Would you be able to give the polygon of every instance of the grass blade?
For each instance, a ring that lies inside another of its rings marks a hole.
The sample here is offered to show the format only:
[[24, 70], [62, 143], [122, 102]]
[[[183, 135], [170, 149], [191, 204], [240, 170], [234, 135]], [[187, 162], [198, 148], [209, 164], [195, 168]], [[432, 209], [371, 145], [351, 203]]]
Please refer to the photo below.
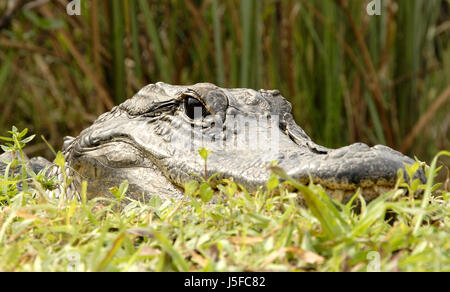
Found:
[[171, 78], [169, 77], [171, 76], [169, 67], [167, 65], [167, 61], [164, 55], [162, 47], [154, 19], [155, 19], [150, 10], [149, 3], [145, 0], [139, 0], [140, 7], [144, 15], [147, 33], [148, 33], [155, 55], [155, 59], [162, 76], [163, 81], [169, 82]]
[[113, 25], [112, 42], [113, 51], [114, 59], [114, 98], [116, 103], [120, 103], [125, 99], [126, 95], [125, 84], [126, 80], [124, 60], [125, 59], [124, 44], [123, 44], [125, 33], [124, 24], [123, 5], [122, 1], [112, 1], [112, 21]]
[[[426, 185], [426, 187], [422, 201], [421, 208], [423, 210], [425, 210], [429, 203], [431, 195], [431, 192], [433, 185], [434, 178], [436, 174], [435, 173], [437, 162], [439, 157], [444, 155], [446, 156], [450, 156], [450, 152], [448, 151], [440, 151], [434, 158], [432, 162], [430, 167]], [[415, 219], [414, 234], [418, 234], [417, 233], [422, 223], [424, 215], [425, 214], [421, 213], [417, 215]]]
[[214, 27], [214, 37], [216, 57], [217, 75], [217, 85], [222, 86], [224, 86], [225, 74], [224, 69], [223, 56], [222, 47], [222, 43], [221, 24], [220, 26], [221, 21], [219, 13], [219, 7], [217, 1], [218, 0], [213, 0], [212, 4]]
[[253, 17], [253, 0], [249, 0], [240, 2], [241, 8], [241, 14], [243, 26], [242, 46], [241, 63], [241, 87], [249, 87], [250, 69], [250, 61], [252, 46], [252, 27], [251, 25]]

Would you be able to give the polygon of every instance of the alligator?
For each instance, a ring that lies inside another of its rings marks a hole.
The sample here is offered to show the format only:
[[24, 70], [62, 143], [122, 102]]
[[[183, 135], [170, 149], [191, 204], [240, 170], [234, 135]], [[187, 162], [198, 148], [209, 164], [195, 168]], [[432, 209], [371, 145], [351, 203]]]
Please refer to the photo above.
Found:
[[[130, 99], [103, 114], [89, 127], [82, 131], [78, 137], [65, 137], [63, 151], [67, 165], [65, 172], [73, 178], [70, 192], [79, 194], [82, 181], [87, 181], [89, 198], [100, 196], [111, 196], [109, 189], [127, 180], [129, 184], [127, 197], [137, 200], [147, 200], [156, 195], [166, 199], [184, 199], [183, 190], [186, 183], [199, 178], [194, 174], [203, 174], [208, 177], [216, 175], [211, 183], [218, 183], [225, 178], [229, 178], [250, 192], [266, 184], [271, 172], [268, 166], [275, 164], [293, 178], [304, 184], [311, 182], [321, 185], [333, 197], [347, 202], [359, 187], [363, 196], [369, 202], [395, 185], [399, 169], [405, 169], [405, 164], [414, 164], [414, 160], [386, 146], [378, 145], [372, 147], [359, 143], [336, 149], [330, 149], [316, 144], [295, 121], [291, 113], [292, 105], [276, 90], [257, 90], [243, 88], [225, 89], [209, 83], [201, 83], [189, 86], [178, 86], [160, 82], [146, 86]], [[29, 162], [34, 169], [39, 170], [51, 164], [40, 158]], [[205, 162], [196, 151], [202, 147], [210, 151], [205, 170]], [[47, 175], [58, 175], [59, 180], [63, 181], [63, 172], [54, 166], [47, 171]], [[415, 174], [421, 181], [425, 181], [425, 172], [421, 169]]]

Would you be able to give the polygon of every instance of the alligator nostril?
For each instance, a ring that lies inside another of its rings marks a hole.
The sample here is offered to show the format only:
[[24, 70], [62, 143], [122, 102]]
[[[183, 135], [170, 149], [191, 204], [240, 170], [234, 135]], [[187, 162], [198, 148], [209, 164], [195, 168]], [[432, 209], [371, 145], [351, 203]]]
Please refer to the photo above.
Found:
[[88, 146], [90, 143], [89, 135], [85, 136], [81, 139], [81, 146], [84, 147]]
[[89, 138], [90, 146], [97, 146], [99, 145], [99, 141], [100, 141], [97, 136], [95, 136], [91, 135]]
[[83, 136], [81, 140], [80, 138], [81, 143], [80, 144], [81, 147], [94, 147], [99, 145], [99, 139], [92, 134], [88, 134], [88, 135]]

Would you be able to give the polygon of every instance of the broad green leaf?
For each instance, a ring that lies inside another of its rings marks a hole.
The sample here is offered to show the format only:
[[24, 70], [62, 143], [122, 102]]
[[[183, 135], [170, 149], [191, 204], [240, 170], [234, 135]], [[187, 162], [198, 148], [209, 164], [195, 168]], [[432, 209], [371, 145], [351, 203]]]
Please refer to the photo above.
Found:
[[35, 135], [31, 135], [33, 136], [30, 136], [20, 141], [23, 143], [26, 144], [33, 140], [35, 137]]
[[208, 183], [204, 182], [203, 181], [200, 185], [199, 192], [200, 197], [202, 200], [202, 201], [206, 203], [210, 201], [212, 198], [214, 194], [214, 192]]
[[202, 148], [198, 150], [199, 155], [205, 160], [207, 160], [208, 156], [210, 155], [211, 151], [206, 150], [205, 148]]
[[64, 168], [65, 163], [65, 159], [63, 154], [62, 152], [58, 152], [56, 157], [55, 160], [55, 164], [61, 168]]
[[194, 196], [198, 189], [199, 185], [197, 181], [190, 181], [190, 182], [185, 184], [184, 187], [184, 191], [187, 196]]
[[275, 189], [279, 185], [279, 181], [277, 177], [275, 175], [271, 175], [267, 183], [267, 187], [269, 191], [271, 191]]

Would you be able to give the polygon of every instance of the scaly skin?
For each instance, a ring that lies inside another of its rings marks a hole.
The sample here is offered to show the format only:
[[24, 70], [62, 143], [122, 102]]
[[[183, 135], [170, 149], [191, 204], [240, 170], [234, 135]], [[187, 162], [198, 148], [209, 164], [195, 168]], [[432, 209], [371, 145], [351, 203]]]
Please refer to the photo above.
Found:
[[[398, 169], [404, 168], [404, 164], [415, 163], [412, 159], [385, 146], [370, 147], [360, 143], [333, 150], [315, 144], [294, 121], [291, 114], [291, 105], [275, 90], [225, 89], [206, 83], [189, 86], [174, 86], [162, 83], [158, 83], [145, 87], [132, 98], [102, 116], [90, 127], [86, 129], [76, 138], [67, 140], [65, 150], [67, 161], [80, 175], [88, 180], [89, 192], [92, 196], [108, 195], [108, 188], [119, 184], [126, 179], [130, 182], [129, 195], [136, 199], [149, 198], [153, 195], [180, 198], [183, 185], [195, 178], [191, 173], [204, 174], [204, 163], [196, 151], [203, 146], [212, 152], [208, 158], [207, 165], [208, 176], [221, 172], [216, 180], [231, 177], [250, 191], [266, 183], [270, 173], [267, 167], [274, 160], [293, 177], [305, 183], [311, 179], [316, 183], [322, 184], [329, 192], [346, 200], [358, 187], [362, 188], [364, 196], [369, 200], [375, 197], [382, 191], [394, 185]], [[189, 103], [197, 104], [191, 99], [196, 99], [201, 102], [202, 120], [191, 120], [192, 108]], [[246, 121], [265, 117], [266, 123], [257, 123], [247, 127], [232, 117], [245, 117]], [[421, 180], [425, 180], [423, 171], [419, 171], [417, 175]], [[271, 115], [271, 123], [266, 120]], [[277, 141], [271, 149], [270, 144]], [[250, 135], [257, 133], [257, 138]]]
[[[365, 198], [370, 200], [395, 184], [397, 171], [404, 168], [404, 164], [413, 164], [414, 160], [385, 146], [370, 147], [360, 143], [333, 150], [315, 144], [295, 122], [291, 114], [291, 105], [275, 90], [225, 89], [206, 83], [189, 86], [174, 86], [162, 83], [145, 86], [132, 98], [99, 117], [93, 125], [86, 129], [76, 138], [69, 137], [65, 140], [64, 153], [69, 166], [68, 173], [76, 178], [72, 186], [78, 193], [82, 179], [87, 180], [90, 197], [109, 195], [108, 188], [118, 185], [126, 179], [129, 183], [128, 195], [133, 198], [147, 200], [154, 195], [170, 198], [181, 199], [184, 184], [196, 178], [193, 174], [204, 175], [204, 162], [196, 151], [203, 146], [212, 152], [207, 161], [207, 176], [221, 172], [215, 179], [232, 178], [248, 190], [253, 190], [265, 184], [270, 174], [267, 167], [273, 160], [290, 175], [304, 183], [312, 180], [323, 185], [329, 193], [345, 201], [360, 187]], [[415, 176], [425, 182], [424, 170], [419, 170]], [[195, 106], [201, 118], [194, 120]]]

